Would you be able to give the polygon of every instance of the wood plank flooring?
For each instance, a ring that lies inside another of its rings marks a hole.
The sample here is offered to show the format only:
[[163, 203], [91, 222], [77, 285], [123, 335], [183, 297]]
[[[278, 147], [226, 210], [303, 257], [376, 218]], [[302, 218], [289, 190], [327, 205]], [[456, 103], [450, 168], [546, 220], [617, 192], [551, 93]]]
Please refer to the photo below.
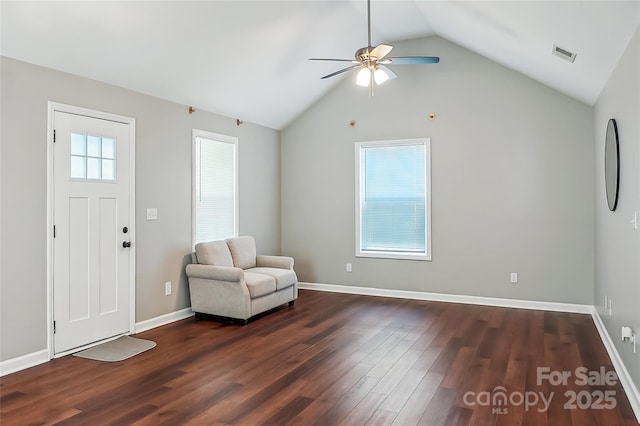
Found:
[[[294, 308], [283, 308], [243, 326], [188, 319], [136, 335], [157, 342], [156, 348], [119, 363], [106, 363], [69, 356], [0, 378], [0, 424], [5, 425], [53, 424], [60, 425], [412, 425], [638, 425], [621, 385], [582, 384], [575, 370], [583, 366], [587, 371], [614, 370], [590, 316], [585, 315], [302, 291]], [[538, 367], [548, 367], [550, 372], [571, 372], [565, 385], [539, 379]], [[550, 400], [547, 409], [542, 399]]]

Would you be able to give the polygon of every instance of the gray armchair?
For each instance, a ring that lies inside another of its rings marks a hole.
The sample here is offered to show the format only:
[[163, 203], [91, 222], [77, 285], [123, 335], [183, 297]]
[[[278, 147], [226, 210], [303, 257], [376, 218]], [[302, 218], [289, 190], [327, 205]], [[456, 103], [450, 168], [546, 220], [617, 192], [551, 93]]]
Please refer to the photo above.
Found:
[[223, 241], [215, 241], [197, 244], [192, 255], [193, 263], [186, 266], [186, 273], [188, 277], [192, 308], [196, 315], [196, 319], [201, 319], [206, 314], [237, 320], [246, 324], [251, 317], [287, 303], [292, 307], [298, 295], [298, 286], [297, 277], [293, 269], [294, 261], [292, 257], [257, 255], [254, 238], [248, 236], [227, 239]]

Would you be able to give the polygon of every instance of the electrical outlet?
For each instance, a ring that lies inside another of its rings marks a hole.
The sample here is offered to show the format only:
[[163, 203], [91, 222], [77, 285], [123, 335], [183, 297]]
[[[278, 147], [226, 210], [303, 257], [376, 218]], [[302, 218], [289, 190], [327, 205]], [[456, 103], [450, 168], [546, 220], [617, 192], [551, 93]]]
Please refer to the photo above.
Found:
[[169, 282], [165, 282], [165, 296], [167, 296], [171, 295], [172, 291], [171, 284], [173, 283]]
[[516, 272], [512, 272], [510, 275], [510, 282], [513, 283], [517, 283], [518, 281], [518, 274]]
[[346, 263], [346, 272], [352, 272], [352, 264], [350, 263]]

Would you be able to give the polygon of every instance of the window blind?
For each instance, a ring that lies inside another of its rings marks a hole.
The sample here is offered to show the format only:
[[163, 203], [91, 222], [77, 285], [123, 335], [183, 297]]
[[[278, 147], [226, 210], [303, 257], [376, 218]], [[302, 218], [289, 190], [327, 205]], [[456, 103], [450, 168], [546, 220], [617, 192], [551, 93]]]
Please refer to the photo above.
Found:
[[195, 200], [195, 238], [194, 245], [200, 242], [224, 239], [235, 235], [236, 223], [236, 144], [202, 137], [195, 137], [195, 188], [194, 192]]

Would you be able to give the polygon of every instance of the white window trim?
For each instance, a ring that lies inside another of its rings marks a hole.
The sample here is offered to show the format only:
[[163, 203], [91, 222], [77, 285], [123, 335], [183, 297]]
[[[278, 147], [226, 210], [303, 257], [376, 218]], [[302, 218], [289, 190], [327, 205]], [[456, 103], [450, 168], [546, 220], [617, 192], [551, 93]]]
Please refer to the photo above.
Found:
[[[432, 261], [431, 224], [431, 169], [430, 138], [416, 138], [414, 139], [390, 140], [355, 142], [355, 227], [355, 237], [356, 257], [413, 260]], [[425, 228], [425, 253], [416, 254], [408, 253], [380, 251], [361, 251], [361, 207], [364, 195], [360, 183], [364, 176], [360, 166], [361, 152], [362, 148], [381, 146], [417, 145], [418, 144], [423, 145], [425, 150], [425, 217], [426, 221]]]
[[191, 239], [192, 245], [192, 249], [195, 249], [196, 231], [196, 201], [197, 197], [196, 190], [196, 139], [197, 137], [233, 144], [234, 148], [234, 232], [234, 236], [239, 236], [239, 202], [238, 179], [238, 138], [206, 131], [196, 129], [192, 129], [192, 201], [192, 234]]

